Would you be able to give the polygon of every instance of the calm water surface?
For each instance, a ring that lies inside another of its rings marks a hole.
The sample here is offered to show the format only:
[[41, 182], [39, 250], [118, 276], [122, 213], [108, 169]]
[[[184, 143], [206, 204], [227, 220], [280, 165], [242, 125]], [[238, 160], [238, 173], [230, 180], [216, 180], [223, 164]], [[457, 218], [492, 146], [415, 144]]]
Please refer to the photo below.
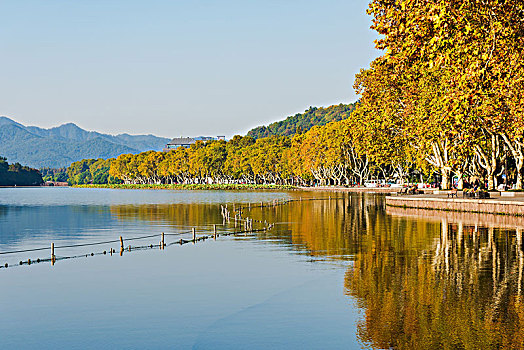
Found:
[[[484, 215], [440, 213], [402, 209], [386, 209], [381, 195], [332, 194], [300, 192], [251, 192], [110, 190], [57, 188], [0, 189], [0, 252], [43, 247], [87, 243], [153, 234], [185, 232], [195, 226], [198, 234], [210, 234], [213, 224], [221, 224], [220, 205], [237, 206], [283, 199], [304, 199], [284, 206], [246, 209], [243, 215], [277, 224], [272, 231], [223, 237], [198, 243], [132, 251], [123, 253], [89, 256], [120, 247], [118, 243], [56, 250], [58, 257], [83, 256], [78, 258], [18, 266], [20, 260], [48, 258], [51, 250], [0, 255], [0, 263], [10, 265], [0, 269], [0, 347], [10, 349], [84, 348], [249, 349], [274, 348], [290, 349], [427, 348], [524, 348], [524, 309], [522, 295], [524, 256], [522, 244], [522, 219]], [[126, 246], [158, 244], [159, 236], [150, 239], [126, 242]], [[169, 245], [181, 236], [165, 236]], [[232, 223], [218, 230], [236, 230]], [[325, 200], [304, 200], [313, 197]]]

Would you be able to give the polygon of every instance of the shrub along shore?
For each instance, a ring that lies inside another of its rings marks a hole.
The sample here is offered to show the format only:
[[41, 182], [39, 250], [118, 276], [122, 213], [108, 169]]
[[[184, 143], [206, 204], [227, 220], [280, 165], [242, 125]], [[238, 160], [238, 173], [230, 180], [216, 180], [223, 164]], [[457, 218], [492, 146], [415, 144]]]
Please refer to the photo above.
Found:
[[299, 188], [295, 186], [285, 185], [257, 184], [85, 184], [83, 185], [76, 185], [72, 187], [81, 188], [99, 188], [122, 189], [157, 189], [180, 190], [293, 190]]

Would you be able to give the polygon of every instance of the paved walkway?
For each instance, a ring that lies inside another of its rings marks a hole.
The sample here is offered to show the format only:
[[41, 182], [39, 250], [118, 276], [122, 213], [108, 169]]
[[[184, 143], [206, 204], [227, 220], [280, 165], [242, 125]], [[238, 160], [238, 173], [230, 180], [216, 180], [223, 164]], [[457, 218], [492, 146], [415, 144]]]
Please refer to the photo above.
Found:
[[386, 197], [386, 205], [391, 206], [424, 209], [442, 210], [447, 211], [456, 211], [499, 214], [506, 215], [524, 215], [524, 195], [516, 192], [514, 197], [501, 196], [495, 193], [489, 198], [484, 199], [468, 198], [463, 198], [461, 194], [454, 198], [448, 198], [446, 193], [438, 194], [408, 195], [395, 195]]
[[[501, 193], [490, 193], [490, 198], [480, 199], [477, 198], [463, 197], [460, 191], [457, 196], [452, 198], [448, 197], [447, 193], [443, 193], [437, 194], [430, 193], [415, 195], [395, 195], [392, 197], [399, 198], [403, 198], [426, 199], [434, 199], [457, 200], [468, 200], [477, 202], [480, 201], [493, 201], [516, 202], [520, 202], [524, 203], [524, 192], [509, 192], [504, 195], [499, 194]], [[511, 194], [514, 196], [507, 196]]]

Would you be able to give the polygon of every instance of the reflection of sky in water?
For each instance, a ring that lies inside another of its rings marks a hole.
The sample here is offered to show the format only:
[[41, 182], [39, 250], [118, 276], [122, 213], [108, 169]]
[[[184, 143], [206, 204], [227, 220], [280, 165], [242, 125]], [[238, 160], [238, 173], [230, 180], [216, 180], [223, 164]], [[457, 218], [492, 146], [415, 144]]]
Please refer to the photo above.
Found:
[[29, 268], [15, 268], [2, 271], [0, 336], [4, 348], [190, 348], [195, 344], [200, 348], [263, 348], [263, 344], [273, 343], [278, 348], [302, 348], [306, 339], [313, 348], [323, 348], [326, 339], [315, 336], [324, 333], [340, 346], [357, 346], [353, 328], [357, 314], [343, 294], [343, 269], [306, 263], [302, 257], [251, 243], [225, 239], [196, 245], [177, 246], [161, 251], [147, 251], [111, 257], [107, 256], [62, 262], [52, 267], [48, 265], [36, 265]]
[[114, 226], [114, 221], [108, 208], [104, 206], [54, 205], [56, 206], [12, 206], [0, 205], [0, 212], [4, 213], [0, 215], [0, 246], [2, 251], [7, 250], [14, 245], [21, 243], [26, 247], [31, 246], [35, 241], [39, 243], [44, 240], [49, 243], [51, 239], [60, 240], [71, 239], [76, 237], [89, 236], [99, 230], [105, 230]]
[[[368, 346], [378, 348], [520, 348], [524, 348], [523, 317], [524, 250], [522, 239], [522, 218], [406, 210], [402, 208], [383, 208], [383, 196], [351, 194], [331, 194], [336, 200], [300, 201], [279, 207], [254, 208], [243, 215], [278, 223], [275, 230], [244, 236], [226, 237], [193, 244], [168, 246], [165, 250], [154, 249], [117, 254], [58, 261], [54, 267], [48, 263], [0, 268], [0, 336], [3, 348], [224, 348], [359, 348], [357, 337]], [[129, 191], [71, 189], [8, 189], [0, 199], [0, 251], [70, 243], [80, 243], [166, 232], [176, 232], [196, 226], [200, 234], [213, 223], [221, 222], [220, 203], [266, 202], [276, 198], [327, 197], [326, 193], [289, 192]], [[59, 250], [58, 254], [82, 254], [103, 251], [108, 246]], [[12, 256], [0, 255], [0, 262], [40, 257], [50, 254], [47, 249], [34, 256], [23, 254]], [[157, 236], [144, 243], [159, 243]], [[179, 238], [167, 236], [167, 244]]]
[[[155, 249], [128, 253], [59, 261], [54, 267], [46, 263], [0, 270], [0, 312], [0, 336], [3, 348], [21, 349], [28, 348], [213, 348], [301, 348], [310, 346], [322, 349], [327, 343], [338, 347], [359, 347], [353, 329], [357, 315], [343, 292], [345, 264], [319, 263], [302, 254], [290, 254], [290, 240], [275, 233], [265, 241], [257, 241], [250, 237], [225, 237], [193, 245], [173, 246], [161, 251]], [[279, 192], [237, 192], [115, 191], [72, 189], [19, 189], [8, 191], [0, 200], [0, 251], [48, 245], [52, 241], [60, 243], [79, 243], [123, 236], [142, 235], [169, 229], [176, 230], [219, 220], [219, 203], [270, 201], [276, 198], [288, 198], [290, 194]], [[26, 252], [12, 257], [0, 256], [11, 263], [28, 257]], [[72, 253], [103, 250], [108, 248], [91, 247], [67, 251]]]
[[69, 205], [118, 205], [129, 204], [136, 205], [145, 204], [204, 203], [251, 202], [269, 201], [278, 198], [289, 198], [289, 194], [285, 192], [273, 191], [260, 191], [256, 192], [248, 191], [186, 191], [164, 190], [120, 190], [76, 188], [44, 187], [40, 188], [0, 188], [0, 205], [24, 205], [35, 206], [42, 205], [46, 206]]
[[[223, 203], [235, 203], [269, 201], [275, 199], [290, 198], [287, 193], [272, 191], [254, 193], [245, 191], [185, 191], [83, 189], [63, 188], [6, 188], [0, 190], [0, 251], [44, 246], [53, 241], [60, 243], [66, 241], [70, 243], [76, 239], [96, 241], [102, 238], [116, 238], [120, 235], [134, 236], [155, 233], [163, 231], [174, 232], [204, 223], [188, 222], [186, 216], [168, 217], [163, 212], [170, 206], [184, 207], [189, 204], [212, 207], [215, 217], [213, 221], [209, 220], [205, 224], [222, 221], [216, 217], [218, 206]], [[159, 214], [154, 217], [142, 217], [136, 214], [140, 211], [154, 211]]]

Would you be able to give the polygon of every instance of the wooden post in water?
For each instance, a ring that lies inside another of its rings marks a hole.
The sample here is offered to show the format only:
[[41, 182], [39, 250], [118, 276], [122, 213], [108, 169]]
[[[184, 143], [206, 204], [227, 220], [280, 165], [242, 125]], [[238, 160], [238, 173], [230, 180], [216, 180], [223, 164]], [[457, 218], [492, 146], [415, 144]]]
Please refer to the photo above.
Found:
[[123, 254], [124, 248], [124, 242], [122, 236], [118, 237], [120, 238], [120, 243], [121, 247], [120, 252], [120, 256], [124, 255]]
[[196, 241], [196, 229], [194, 228], [192, 228], [193, 239], [193, 243], [197, 242]]
[[215, 241], [217, 237], [217, 228], [215, 223], [213, 226], [214, 236]]
[[165, 244], [164, 233], [165, 232], [162, 232], [161, 239], [161, 249], [164, 249]]
[[56, 259], [55, 254], [54, 243], [52, 243], [51, 246], [51, 262], [53, 266], [54, 264]]

